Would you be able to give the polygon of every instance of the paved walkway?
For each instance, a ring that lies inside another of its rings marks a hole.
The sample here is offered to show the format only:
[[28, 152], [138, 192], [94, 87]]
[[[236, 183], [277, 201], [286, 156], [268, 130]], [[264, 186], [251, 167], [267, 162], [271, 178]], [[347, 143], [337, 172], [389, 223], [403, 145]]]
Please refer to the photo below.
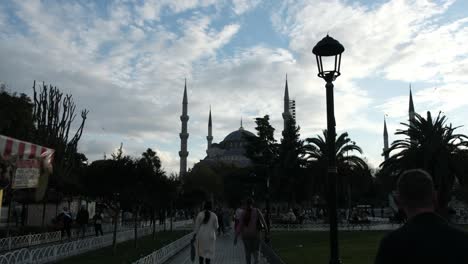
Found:
[[[215, 258], [210, 264], [245, 264], [245, 258], [242, 241], [240, 238], [236, 246], [233, 245], [234, 237], [233, 232], [231, 232], [217, 238]], [[165, 264], [192, 264], [190, 257], [190, 247], [187, 247], [175, 256], [167, 261]], [[260, 256], [260, 258], [259, 264], [267, 264]], [[194, 263], [198, 263], [198, 255]]]

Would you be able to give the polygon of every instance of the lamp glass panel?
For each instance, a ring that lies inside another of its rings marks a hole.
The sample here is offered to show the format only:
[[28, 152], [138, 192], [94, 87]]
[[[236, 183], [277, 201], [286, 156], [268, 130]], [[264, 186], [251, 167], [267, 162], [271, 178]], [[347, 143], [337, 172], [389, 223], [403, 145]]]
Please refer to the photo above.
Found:
[[331, 71], [336, 71], [335, 66], [335, 60], [336, 56], [323, 56], [321, 57], [322, 61], [322, 65], [323, 69], [324, 72]]

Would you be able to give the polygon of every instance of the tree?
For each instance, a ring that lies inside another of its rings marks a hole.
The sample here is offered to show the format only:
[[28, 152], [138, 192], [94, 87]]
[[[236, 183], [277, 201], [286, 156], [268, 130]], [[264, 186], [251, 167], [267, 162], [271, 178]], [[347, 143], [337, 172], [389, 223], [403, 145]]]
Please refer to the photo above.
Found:
[[34, 130], [33, 111], [33, 104], [30, 98], [23, 94], [10, 93], [6, 91], [6, 88], [3, 84], [0, 88], [0, 134], [3, 135], [27, 141], [31, 141]]
[[[346, 132], [332, 140], [336, 140], [335, 145], [335, 154], [338, 173], [338, 183], [340, 183], [339, 187], [342, 191], [338, 193], [348, 193], [348, 202], [350, 202], [350, 197], [352, 192], [353, 186], [357, 189], [366, 189], [362, 187], [371, 185], [372, 180], [367, 163], [360, 157], [354, 154], [356, 152], [362, 155], [362, 149], [357, 145], [348, 136]], [[328, 181], [327, 177], [328, 155], [328, 134], [327, 130], [323, 130], [323, 136], [318, 135], [313, 138], [307, 138], [304, 148], [306, 153], [306, 159], [310, 166], [314, 166], [318, 169], [318, 173], [314, 178], [313, 185], [315, 193], [320, 193], [325, 197]]]
[[120, 211], [123, 207], [130, 207], [131, 196], [133, 193], [132, 179], [130, 178], [134, 175], [135, 169], [134, 162], [130, 156], [123, 155], [122, 144], [117, 152], [112, 155], [112, 159], [100, 160], [93, 161], [87, 169], [85, 180], [85, 185], [89, 192], [89, 194], [104, 204], [111, 210], [114, 224], [113, 245], [113, 251], [116, 252], [117, 223]]
[[200, 162], [194, 166], [190, 172], [186, 175], [184, 180], [186, 187], [189, 187], [189, 191], [194, 191], [198, 190], [203, 192], [206, 196], [204, 197], [214, 197], [216, 196], [221, 197], [223, 193], [223, 179], [221, 175], [217, 173], [213, 170], [214, 164], [209, 164], [206, 162]]
[[261, 117], [255, 119], [257, 133], [257, 137], [251, 136], [247, 137], [248, 144], [246, 150], [246, 156], [255, 164], [269, 167], [274, 164], [278, 157], [278, 145], [274, 137], [274, 129], [269, 122], [269, 116], [266, 114], [263, 118]]
[[409, 123], [401, 123], [406, 129], [397, 130], [396, 135], [407, 136], [403, 139], [394, 141], [388, 151], [391, 155], [388, 160], [382, 163], [382, 168], [385, 172], [394, 176], [395, 180], [404, 170], [416, 168], [421, 168], [429, 172], [432, 177], [438, 196], [439, 213], [446, 215], [447, 211], [447, 207], [451, 191], [456, 180], [462, 184], [466, 184], [467, 180], [467, 175], [466, 164], [468, 161], [467, 155], [468, 137], [462, 134], [455, 134], [455, 130], [459, 127], [453, 127], [452, 124], [446, 125], [447, 118], [439, 112], [434, 120], [429, 110], [425, 118], [418, 114], [415, 114], [415, 120]]
[[86, 109], [81, 111], [81, 122], [73, 136], [70, 135], [70, 129], [76, 117], [75, 111], [76, 107], [71, 95], [65, 95], [57, 88], [50, 85], [48, 88], [44, 83], [38, 93], [36, 90], [36, 82], [34, 81], [33, 87], [34, 95], [33, 120], [35, 124], [34, 135], [31, 137], [33, 142], [55, 150], [53, 166], [53, 173], [49, 182], [49, 186], [59, 190], [64, 189], [64, 179], [68, 178], [77, 164], [77, 159], [74, 157], [77, 152], [77, 147], [83, 131], [88, 112]]
[[287, 125], [283, 133], [283, 137], [279, 146], [278, 164], [277, 168], [279, 172], [279, 176], [275, 177], [277, 179], [273, 182], [276, 186], [280, 196], [289, 201], [289, 203], [296, 202], [296, 188], [300, 182], [299, 179], [301, 174], [300, 169], [304, 167], [305, 163], [303, 158], [304, 154], [304, 141], [300, 139], [300, 127], [295, 125], [297, 124], [293, 118], [288, 118], [286, 123]]
[[141, 179], [141, 184], [137, 187], [138, 191], [142, 197], [141, 198], [143, 203], [151, 213], [151, 218], [153, 226], [153, 239], [155, 239], [155, 215], [156, 209], [165, 206], [168, 197], [172, 198], [173, 194], [172, 193], [173, 189], [166, 179], [166, 175], [162, 168], [161, 161], [156, 152], [149, 148], [148, 148], [137, 162], [137, 173]]

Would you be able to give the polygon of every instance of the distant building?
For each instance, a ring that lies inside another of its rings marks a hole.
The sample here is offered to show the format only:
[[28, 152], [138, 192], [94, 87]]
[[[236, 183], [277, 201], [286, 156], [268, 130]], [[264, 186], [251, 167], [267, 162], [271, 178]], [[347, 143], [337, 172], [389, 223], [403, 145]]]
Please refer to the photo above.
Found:
[[[384, 143], [382, 155], [383, 156], [385, 161], [389, 159], [389, 153], [387, 152], [389, 149], [389, 138], [388, 134], [386, 120], [384, 116], [384, 122], [383, 143]], [[410, 83], [409, 90], [409, 104], [408, 117], [409, 115], [408, 124], [410, 125], [414, 123], [415, 121], [415, 114], [416, 114], [413, 101], [411, 85]], [[414, 143], [414, 139], [411, 139], [411, 142]]]
[[[251, 160], [246, 155], [246, 147], [248, 143], [247, 139], [250, 135], [255, 137], [255, 134], [243, 128], [242, 119], [239, 129], [231, 132], [219, 143], [213, 143], [212, 117], [211, 108], [209, 112], [208, 125], [207, 146], [206, 154], [208, 155], [200, 162], [206, 163], [221, 162], [234, 165], [238, 167], [246, 167], [252, 164]], [[183, 106], [183, 114], [181, 117], [182, 124], [181, 143], [181, 152], [179, 152], [181, 160], [180, 171], [182, 176], [187, 170], [186, 159], [188, 152], [186, 148], [188, 135], [187, 128], [188, 119], [187, 106], [188, 104], [185, 85], [184, 89]], [[288, 82], [286, 78], [284, 97], [284, 111], [282, 114], [284, 121], [285, 128], [289, 118], [295, 119], [295, 101], [289, 99]]]
[[[230, 133], [219, 143], [209, 143], [209, 146], [207, 150], [207, 155], [203, 160], [210, 161], [217, 161], [235, 165], [239, 167], [246, 167], [252, 164], [251, 163], [250, 159], [246, 157], [246, 147], [248, 143], [247, 138], [248, 136], [255, 137], [253, 133], [244, 129], [241, 122], [240, 128]], [[211, 112], [210, 114], [210, 122], [211, 120]]]

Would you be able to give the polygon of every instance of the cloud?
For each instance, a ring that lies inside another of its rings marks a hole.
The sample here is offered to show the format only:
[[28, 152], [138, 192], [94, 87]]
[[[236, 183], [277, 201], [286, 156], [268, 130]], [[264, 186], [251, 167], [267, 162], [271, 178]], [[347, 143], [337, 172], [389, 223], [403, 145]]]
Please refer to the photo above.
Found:
[[[366, 79], [375, 78], [382, 80], [395, 80], [405, 82], [431, 82], [414, 93], [417, 109], [439, 109], [456, 114], [454, 110], [459, 110], [467, 104], [462, 100], [464, 93], [462, 87], [467, 85], [467, 69], [468, 50], [465, 44], [468, 39], [467, 18], [447, 19], [446, 11], [454, 4], [455, 0], [431, 1], [386, 1], [380, 4], [367, 5], [335, 0], [331, 1], [286, 1], [272, 12], [271, 19], [275, 29], [289, 39], [289, 49], [297, 62], [297, 66], [306, 69], [315, 67], [314, 57], [308, 55], [314, 44], [328, 33], [342, 43], [346, 49], [342, 59], [342, 76], [336, 81], [335, 107], [338, 129], [355, 131], [381, 137], [381, 122], [372, 111], [379, 111], [378, 115], [389, 114], [390, 122], [405, 121], [407, 116], [408, 102], [408, 94], [383, 98], [371, 98], [370, 94], [385, 94], [375, 92], [369, 93], [368, 89], [360, 86]], [[361, 143], [368, 148], [373, 149], [370, 141]], [[378, 160], [375, 150], [370, 160]], [[313, 130], [317, 124], [307, 128]]]
[[[166, 7], [171, 13], [176, 14], [190, 10], [194, 9], [199, 8], [207, 7], [216, 4], [216, 0], [185, 0], [181, 1], [161, 0], [146, 0], [142, 4], [135, 7], [136, 12], [142, 20], [155, 21], [160, 21], [161, 17], [161, 13]], [[143, 23], [143, 21], [138, 21], [139, 25]]]
[[[254, 130], [254, 117], [269, 114], [279, 140], [282, 127], [283, 96], [285, 77], [287, 72], [291, 99], [296, 99], [298, 123], [301, 127], [302, 137], [314, 136], [326, 127], [325, 94], [324, 82], [316, 77], [315, 59], [311, 52], [312, 46], [328, 32], [345, 46], [342, 65], [342, 76], [335, 81], [335, 98], [337, 129], [363, 138], [361, 145], [370, 156], [371, 161], [379, 160], [380, 147], [376, 148], [375, 141], [381, 139], [383, 113], [390, 114], [389, 126], [407, 115], [407, 95], [386, 94], [380, 91], [393, 87], [375, 87], [372, 91], [362, 86], [368, 79], [431, 82], [418, 84], [414, 94], [417, 109], [440, 109], [453, 113], [465, 108], [463, 88], [468, 81], [467, 25], [467, 18], [445, 19], [446, 11], [455, 1], [443, 0], [385, 1], [371, 6], [347, 1], [290, 1], [269, 5], [274, 36], [283, 40], [279, 45], [266, 37], [251, 44], [244, 44], [241, 27], [250, 27], [239, 16], [256, 11], [261, 1], [169, 1], [141, 1], [134, 5], [124, 1], [109, 2], [104, 8], [92, 3], [66, 2], [62, 3], [14, 1], [0, 11], [0, 48], [0, 78], [12, 88], [29, 93], [33, 80], [46, 81], [73, 95], [79, 109], [86, 108], [90, 111], [80, 148], [99, 159], [103, 152], [117, 148], [122, 141], [127, 152], [138, 156], [150, 145], [161, 154], [164, 168], [178, 172], [178, 156], [181, 106], [183, 86], [186, 77], [189, 96], [189, 165], [205, 157], [208, 110], [212, 105], [215, 143], [220, 141], [230, 132], [237, 129], [242, 115], [245, 129]], [[238, 16], [226, 16], [220, 12], [227, 9]]]
[[442, 25], [432, 25], [415, 34], [410, 43], [402, 48], [397, 50], [394, 59], [389, 62], [383, 71], [385, 75], [388, 79], [395, 79], [409, 81], [423, 81], [468, 82], [468, 48], [466, 44], [468, 40], [468, 18], [463, 18], [450, 23]]
[[[59, 5], [47, 5], [38, 1], [33, 2], [19, 1], [11, 3], [15, 8], [10, 11], [12, 16], [23, 24], [24, 28], [12, 23], [0, 30], [3, 34], [0, 46], [0, 55], [3, 59], [0, 65], [0, 74], [3, 80], [14, 88], [30, 94], [33, 80], [43, 81], [57, 86], [64, 92], [73, 94], [79, 109], [86, 108], [90, 110], [82, 142], [82, 150], [92, 156], [101, 156], [103, 152], [110, 151], [110, 142], [96, 144], [96, 133], [104, 133], [114, 140], [113, 144], [118, 146], [119, 142], [138, 139], [134, 144], [141, 144], [142, 139], [163, 144], [174, 141], [178, 133], [179, 124], [178, 119], [184, 75], [190, 79], [192, 71], [192, 64], [200, 60], [216, 56], [216, 50], [224, 46], [239, 31], [239, 25], [229, 23], [217, 30], [211, 27], [212, 19], [200, 13], [178, 20], [180, 32], [176, 33], [168, 30], [166, 24], [157, 24], [142, 27], [129, 5], [119, 2], [112, 2], [107, 8], [107, 16], [100, 15], [96, 6], [69, 2]], [[176, 13], [200, 7], [212, 5], [215, 1], [169, 1], [161, 6], [167, 5], [171, 12]], [[3, 8], [0, 12], [0, 18], [6, 17]], [[75, 15], [69, 18], [69, 12]], [[133, 147], [127, 146], [130, 152]]]
[[233, 6], [232, 8], [235, 14], [237, 15], [241, 15], [255, 8], [259, 3], [260, 5], [261, 0], [232, 0]]

